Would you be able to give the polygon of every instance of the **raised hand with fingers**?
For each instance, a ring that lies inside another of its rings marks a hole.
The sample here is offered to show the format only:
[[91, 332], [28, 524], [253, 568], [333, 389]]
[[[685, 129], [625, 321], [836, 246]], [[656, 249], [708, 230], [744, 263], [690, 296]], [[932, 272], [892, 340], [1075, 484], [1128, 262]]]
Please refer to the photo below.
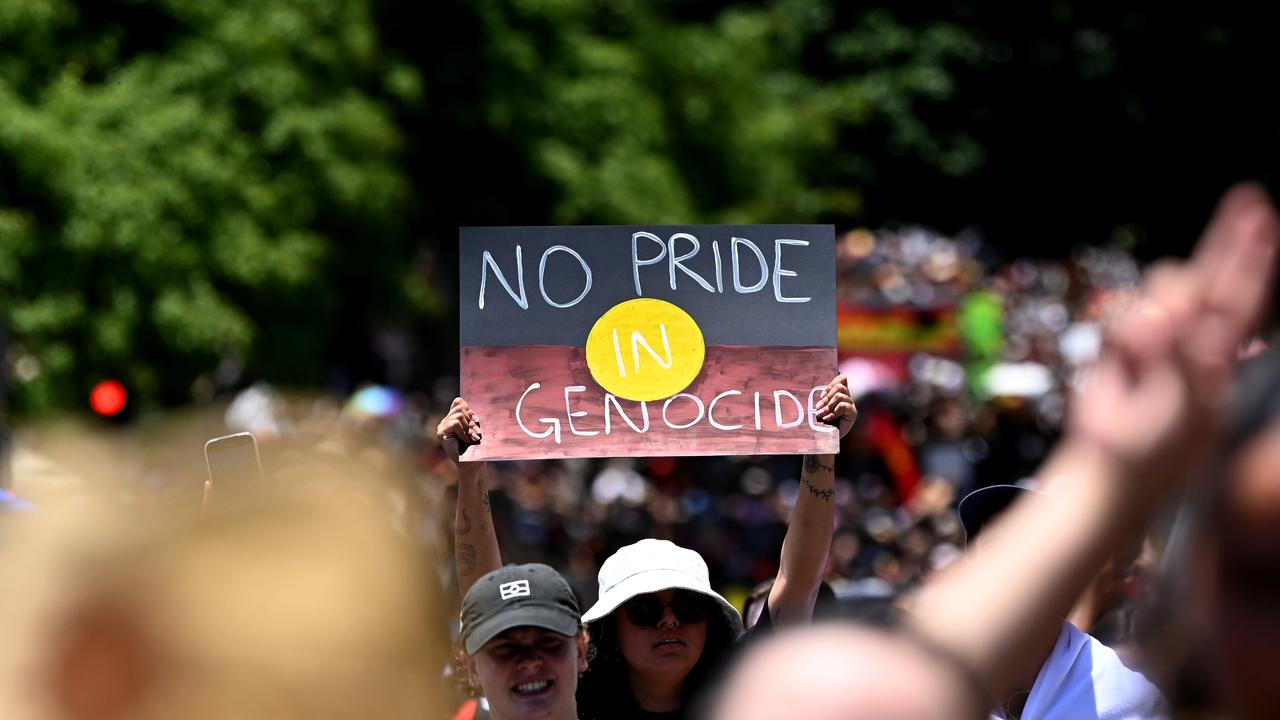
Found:
[[858, 412], [851, 395], [846, 377], [838, 374], [827, 386], [825, 391], [818, 401], [815, 407], [817, 419], [826, 423], [836, 425], [842, 439], [856, 423]]
[[435, 433], [437, 439], [445, 449], [451, 459], [456, 463], [471, 445], [479, 444], [482, 439], [479, 420], [476, 414], [465, 400], [459, 397], [454, 399], [447, 414], [437, 426]]
[[1226, 193], [1190, 261], [1157, 265], [1148, 275], [1136, 305], [1108, 328], [1100, 358], [1074, 398], [1063, 440], [1036, 473], [1051, 502], [1019, 502], [984, 529], [981, 550], [930, 578], [917, 598], [910, 623], [918, 634], [943, 648], [977, 679], [991, 705], [1001, 703], [1046, 661], [1044, 651], [1062, 629], [1062, 619], [1118, 545], [1144, 530], [1161, 507], [1193, 476], [1215, 447], [1240, 344], [1250, 336], [1270, 300], [1280, 239], [1280, 219], [1263, 190], [1246, 184]]
[[435, 436], [458, 469], [457, 502], [455, 511], [454, 538], [455, 560], [461, 594], [465, 593], [475, 581], [486, 573], [501, 566], [501, 556], [492, 520], [483, 462], [461, 462], [460, 458], [470, 446], [481, 443], [483, 437], [478, 416], [463, 398], [454, 398], [449, 411], [436, 427]]
[[1211, 449], [1240, 346], [1250, 336], [1270, 300], [1277, 251], [1280, 246], [1280, 220], [1265, 193], [1255, 186], [1241, 185], [1226, 193], [1190, 261], [1159, 265], [1150, 272], [1134, 309], [1108, 329], [1104, 350], [1088, 382], [1076, 398], [1067, 437], [1083, 441], [1128, 468], [1139, 481], [1158, 483], [1183, 476]]
[[[806, 621], [811, 618], [818, 590], [826, 570], [836, 516], [835, 457], [831, 455], [805, 455], [802, 464], [800, 478], [801, 490], [794, 505], [781, 552], [779, 570], [769, 594], [766, 606], [773, 621], [787, 623]], [[814, 411], [817, 420], [836, 427], [842, 439], [854, 425], [857, 415], [846, 378], [841, 375], [831, 380], [815, 404]]]

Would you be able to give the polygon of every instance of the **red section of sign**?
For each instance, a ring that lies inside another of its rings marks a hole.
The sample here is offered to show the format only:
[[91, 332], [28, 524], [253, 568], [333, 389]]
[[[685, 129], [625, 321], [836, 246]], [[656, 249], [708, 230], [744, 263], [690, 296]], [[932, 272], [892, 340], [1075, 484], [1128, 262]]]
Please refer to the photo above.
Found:
[[120, 413], [127, 403], [127, 391], [121, 383], [115, 380], [106, 380], [98, 383], [92, 390], [90, 396], [90, 407], [96, 413], [110, 418]]
[[708, 346], [702, 372], [683, 393], [667, 400], [642, 403], [610, 397], [593, 381], [581, 347], [565, 346], [462, 347], [462, 392], [483, 421], [484, 443], [466, 452], [466, 460], [571, 457], [836, 453], [839, 433], [811, 418], [808, 408], [836, 373], [836, 354], [833, 348], [734, 346]]

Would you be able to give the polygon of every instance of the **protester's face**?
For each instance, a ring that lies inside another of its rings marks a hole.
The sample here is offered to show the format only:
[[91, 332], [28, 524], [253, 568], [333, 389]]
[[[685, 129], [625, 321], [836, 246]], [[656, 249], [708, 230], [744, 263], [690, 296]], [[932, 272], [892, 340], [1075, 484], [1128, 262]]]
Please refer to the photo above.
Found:
[[568, 718], [576, 717], [576, 692], [578, 675], [586, 670], [586, 639], [582, 636], [571, 638], [542, 628], [520, 627], [505, 631], [485, 645], [469, 662], [469, 666], [490, 704], [492, 716], [499, 719]]
[[1244, 718], [1273, 718], [1280, 709], [1280, 431], [1273, 431], [1245, 446], [1227, 489], [1213, 532], [1208, 533], [1200, 552], [1207, 611], [1209, 650], [1218, 662], [1220, 677], [1236, 714]]
[[627, 602], [615, 613], [620, 647], [623, 656], [632, 672], [681, 680], [688, 675], [702, 655], [706, 640], [708, 616], [712, 609], [711, 600], [697, 593], [679, 590], [666, 590], [661, 592], [637, 597]]

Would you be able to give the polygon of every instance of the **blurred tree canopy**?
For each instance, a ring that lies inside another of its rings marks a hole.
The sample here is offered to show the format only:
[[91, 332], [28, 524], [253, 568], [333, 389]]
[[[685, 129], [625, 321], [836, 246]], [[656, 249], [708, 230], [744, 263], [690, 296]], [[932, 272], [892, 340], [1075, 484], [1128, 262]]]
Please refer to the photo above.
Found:
[[1038, 2], [1015, 9], [969, 0], [908, 5], [827, 0], [343, 0], [0, 0], [0, 322], [8, 327], [12, 402], [21, 412], [80, 405], [91, 384], [119, 376], [146, 405], [177, 405], [212, 391], [226, 367], [283, 384], [343, 387], [365, 378], [421, 386], [456, 366], [456, 230], [459, 225], [720, 222], [832, 222], [841, 227], [923, 221], [951, 232], [972, 224], [1013, 254], [1061, 254], [1077, 243], [1125, 239], [1149, 253], [1186, 247], [1226, 182], [1245, 175], [1274, 179], [1280, 131], [1265, 105], [1269, 26], [1250, 4], [1227, 2], [1178, 15], [1101, 3]]
[[367, 2], [180, 0], [74, 3], [63, 0], [0, 0], [0, 299], [15, 346], [10, 352], [19, 408], [81, 405], [92, 382], [118, 376], [145, 402], [189, 403], [194, 383], [210, 385], [219, 362], [248, 363], [259, 375], [322, 384], [346, 316], [367, 320], [371, 311], [400, 308], [414, 298], [404, 259], [411, 249], [401, 216], [410, 195], [402, 162], [403, 131], [394, 124], [392, 106], [417, 100], [421, 88], [416, 71], [387, 57]]
[[926, 124], [927, 109], [955, 92], [951, 68], [979, 61], [983, 48], [966, 29], [946, 21], [903, 25], [883, 8], [843, 20], [831, 0], [780, 0], [768, 3], [566, 0], [547, 2], [479, 0], [434, 10], [415, 21], [389, 23], [390, 28], [422, 28], [434, 21], [450, 32], [416, 44], [408, 35], [396, 38], [426, 75], [429, 137], [463, 136], [463, 143], [438, 148], [448, 162], [426, 165], [449, 168], [448, 177], [427, 182], [433, 191], [461, 188], [454, 202], [440, 204], [449, 216], [464, 208], [491, 222], [494, 212], [505, 218], [559, 223], [764, 222], [853, 218], [863, 214], [862, 185], [875, 179], [878, 149], [868, 153], [865, 143], [884, 144], [893, 155], [913, 158], [950, 176], [965, 176], [980, 167], [983, 151], [967, 134]]

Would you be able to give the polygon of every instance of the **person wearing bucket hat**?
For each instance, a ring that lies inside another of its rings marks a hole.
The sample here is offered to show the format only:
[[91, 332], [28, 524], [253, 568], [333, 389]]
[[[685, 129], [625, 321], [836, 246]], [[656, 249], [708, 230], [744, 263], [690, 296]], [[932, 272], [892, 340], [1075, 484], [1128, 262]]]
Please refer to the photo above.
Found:
[[[743, 633], [742, 620], [736, 609], [711, 588], [706, 562], [696, 552], [665, 541], [644, 540], [621, 549], [605, 561], [599, 572], [600, 599], [584, 616], [592, 641], [592, 662], [579, 687], [579, 711], [582, 718], [680, 718]], [[765, 632], [775, 621], [800, 622], [810, 618], [824, 573], [835, 523], [834, 456], [804, 456], [800, 478], [801, 485], [782, 546], [779, 570], [762, 617], [751, 632]], [[455, 554], [460, 585], [466, 589], [477, 575], [500, 564], [500, 553], [487, 507], [482, 464], [456, 462], [468, 445], [482, 442], [479, 419], [464, 400], [458, 397], [436, 429], [436, 436], [459, 468], [458, 506], [455, 517]], [[858, 416], [845, 377], [836, 376], [815, 404], [817, 420], [836, 426], [841, 438], [848, 433]]]
[[579, 675], [587, 668], [587, 641], [576, 599], [566, 580], [551, 567], [540, 564], [508, 565], [485, 575], [472, 585], [463, 599], [459, 639], [463, 649], [462, 662], [471, 683], [487, 697], [490, 715], [497, 720], [577, 720], [576, 696]]
[[706, 562], [698, 553], [665, 540], [646, 539], [619, 549], [604, 562], [599, 572], [599, 600], [582, 616], [591, 633], [595, 656], [579, 690], [583, 718], [680, 717], [688, 702], [713, 672], [718, 669], [744, 630], [740, 614], [727, 600], [711, 588]]

